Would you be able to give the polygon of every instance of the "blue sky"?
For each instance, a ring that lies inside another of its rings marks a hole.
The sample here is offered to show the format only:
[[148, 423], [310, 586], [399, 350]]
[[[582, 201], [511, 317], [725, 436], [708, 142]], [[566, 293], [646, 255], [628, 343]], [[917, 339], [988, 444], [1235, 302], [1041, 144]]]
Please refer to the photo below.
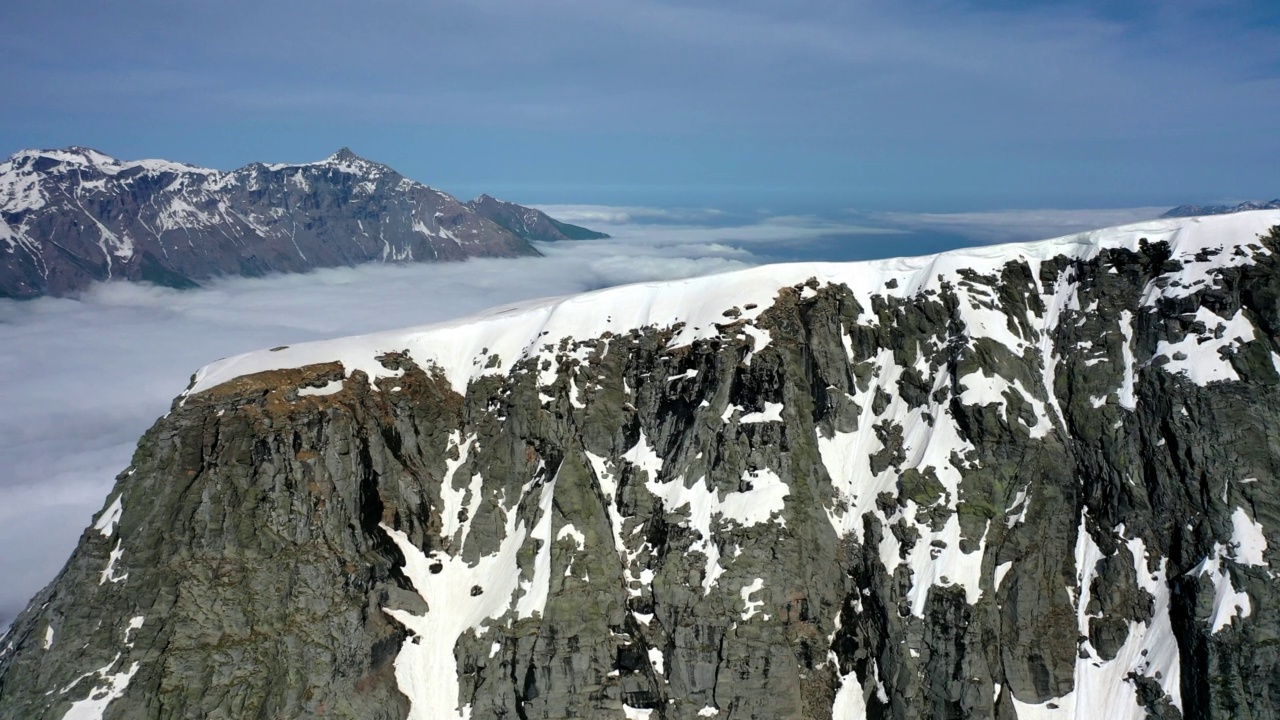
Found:
[[1, 9], [0, 151], [83, 144], [123, 158], [166, 157], [224, 169], [260, 160], [312, 161], [344, 145], [426, 182], [467, 197], [484, 191], [529, 203], [624, 203], [948, 211], [1017, 207], [1115, 207], [1266, 198], [1280, 196], [1280, 11], [1274, 2], [998, 2], [800, 0], [668, 3], [649, 0], [326, 0], [206, 3], [143, 0], [135, 2], [6, 3]]

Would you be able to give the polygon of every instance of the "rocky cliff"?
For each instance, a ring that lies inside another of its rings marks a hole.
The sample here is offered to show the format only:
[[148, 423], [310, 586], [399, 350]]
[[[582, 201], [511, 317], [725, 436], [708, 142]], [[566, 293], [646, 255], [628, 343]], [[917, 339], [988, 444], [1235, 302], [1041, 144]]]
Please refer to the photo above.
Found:
[[471, 257], [507, 257], [539, 254], [527, 241], [541, 238], [511, 229], [509, 219], [516, 215], [536, 227], [565, 227], [569, 233], [588, 230], [554, 222], [539, 211], [508, 203], [463, 202], [344, 149], [320, 162], [293, 165], [256, 163], [227, 173], [159, 160], [124, 162], [83, 147], [64, 150], [22, 151], [0, 165], [0, 297], [28, 298], [44, 294], [64, 295], [83, 289], [95, 280], [128, 279], [182, 287], [219, 275], [255, 275], [377, 262], [459, 260]]
[[207, 366], [150, 431], [60, 576], [36, 597], [0, 642], [0, 718], [646, 718], [656, 720], [707, 718], [1274, 718], [1280, 710], [1280, 613], [1275, 580], [1280, 487], [1280, 211], [1146, 223], [1060, 239], [873, 263], [781, 265], [672, 283], [640, 285], [503, 309], [463, 322], [253, 353]]

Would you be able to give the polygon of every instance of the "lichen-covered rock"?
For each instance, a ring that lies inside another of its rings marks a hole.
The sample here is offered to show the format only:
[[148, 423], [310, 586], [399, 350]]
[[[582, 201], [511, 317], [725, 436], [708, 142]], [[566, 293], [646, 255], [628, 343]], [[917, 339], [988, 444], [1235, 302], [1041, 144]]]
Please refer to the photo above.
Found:
[[0, 718], [650, 718], [1274, 718], [1280, 705], [1280, 623], [1271, 550], [1280, 518], [1280, 234], [1280, 212], [1144, 224], [1066, 239], [880, 263], [778, 266], [690, 281], [620, 288], [548, 304], [510, 308], [467, 322], [234, 357], [199, 372], [168, 415], [153, 427], [61, 575], [38, 596], [0, 643]]

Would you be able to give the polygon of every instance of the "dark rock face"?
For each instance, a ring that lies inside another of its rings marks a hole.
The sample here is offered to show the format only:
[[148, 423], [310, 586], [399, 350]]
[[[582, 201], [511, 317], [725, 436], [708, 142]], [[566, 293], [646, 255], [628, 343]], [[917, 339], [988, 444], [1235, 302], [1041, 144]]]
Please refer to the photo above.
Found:
[[345, 148], [322, 162], [299, 165], [255, 164], [226, 173], [161, 161], [122, 162], [83, 147], [66, 150], [17, 153], [0, 167], [0, 297], [26, 298], [44, 294], [65, 295], [85, 288], [91, 281], [118, 278], [182, 287], [219, 275], [252, 275], [379, 262], [440, 261], [539, 254], [525, 239], [446, 194], [406, 178], [387, 167], [358, 157]]
[[481, 196], [465, 204], [479, 214], [509, 230], [525, 240], [549, 242], [576, 240], [607, 239], [609, 235], [579, 226], [561, 222], [536, 209], [497, 199], [487, 195]]
[[64, 570], [0, 639], [0, 718], [236, 718], [245, 717], [476, 718], [1271, 718], [1280, 706], [1274, 549], [1280, 520], [1280, 247], [1280, 212], [1202, 222], [1162, 222], [1085, 239], [870, 264], [778, 266], [660, 286], [635, 286], [475, 320], [467, 326], [322, 343], [234, 358], [198, 372], [191, 387], [152, 429]]

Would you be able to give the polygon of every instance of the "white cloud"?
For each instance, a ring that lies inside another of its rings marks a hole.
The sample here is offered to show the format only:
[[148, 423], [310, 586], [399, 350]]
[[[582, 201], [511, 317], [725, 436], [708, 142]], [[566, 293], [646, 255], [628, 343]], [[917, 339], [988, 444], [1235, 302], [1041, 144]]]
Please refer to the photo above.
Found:
[[916, 213], [894, 212], [874, 213], [867, 215], [867, 220], [918, 232], [942, 232], [951, 233], [985, 243], [1015, 242], [1050, 238], [1098, 228], [1126, 224], [1155, 218], [1167, 211], [1167, 206], [1113, 209], [1049, 209], [946, 213]]
[[561, 221], [571, 223], [618, 225], [630, 224], [643, 221], [678, 222], [704, 222], [713, 221], [725, 215], [723, 211], [712, 208], [661, 208], [637, 206], [619, 206], [572, 204], [550, 204], [534, 206]]
[[[908, 232], [879, 224], [853, 224], [810, 215], [781, 215], [763, 216], [753, 223], [730, 222], [735, 219], [721, 210], [692, 208], [668, 209], [590, 205], [539, 205], [539, 209], [562, 221], [585, 224], [611, 235], [608, 247], [615, 247], [620, 243], [665, 247], [677, 245], [703, 245], [704, 252], [741, 253], [746, 251], [733, 249], [725, 243], [734, 243], [750, 249], [753, 245], [802, 244], [816, 239], [837, 236], [873, 235], [880, 236]], [[651, 224], [637, 224], [646, 221]]]

